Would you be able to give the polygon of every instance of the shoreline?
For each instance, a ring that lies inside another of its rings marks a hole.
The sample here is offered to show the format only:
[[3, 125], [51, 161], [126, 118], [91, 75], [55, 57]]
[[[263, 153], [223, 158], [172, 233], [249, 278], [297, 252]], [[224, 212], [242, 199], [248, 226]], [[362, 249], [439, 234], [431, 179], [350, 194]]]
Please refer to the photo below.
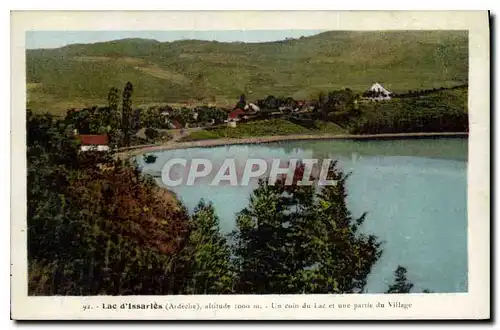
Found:
[[298, 134], [271, 136], [240, 138], [223, 138], [206, 140], [179, 142], [169, 142], [159, 145], [148, 145], [131, 147], [126, 150], [116, 152], [116, 156], [121, 159], [135, 156], [149, 152], [154, 152], [168, 150], [195, 148], [203, 148], [230, 145], [267, 143], [283, 141], [318, 140], [330, 139], [345, 140], [375, 140], [394, 139], [417, 138], [448, 137], [468, 137], [469, 132], [431, 132], [427, 133], [397, 133], [375, 134], [366, 134], [362, 135], [354, 134]]

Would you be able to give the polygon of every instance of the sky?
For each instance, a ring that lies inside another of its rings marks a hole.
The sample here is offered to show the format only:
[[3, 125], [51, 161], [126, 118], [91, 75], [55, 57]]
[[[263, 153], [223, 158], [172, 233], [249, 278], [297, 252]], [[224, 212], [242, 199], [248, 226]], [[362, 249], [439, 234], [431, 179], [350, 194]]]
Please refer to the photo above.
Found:
[[206, 31], [195, 31], [192, 30], [188, 31], [30, 31], [26, 32], [26, 49], [49, 48], [58, 48], [69, 44], [82, 43], [93, 43], [128, 38], [141, 38], [154, 39], [163, 42], [187, 39], [210, 40], [214, 40], [222, 42], [232, 42], [236, 41], [245, 42], [264, 42], [282, 40], [286, 38], [297, 38], [303, 36], [311, 36], [325, 31], [321, 30], [228, 30]]

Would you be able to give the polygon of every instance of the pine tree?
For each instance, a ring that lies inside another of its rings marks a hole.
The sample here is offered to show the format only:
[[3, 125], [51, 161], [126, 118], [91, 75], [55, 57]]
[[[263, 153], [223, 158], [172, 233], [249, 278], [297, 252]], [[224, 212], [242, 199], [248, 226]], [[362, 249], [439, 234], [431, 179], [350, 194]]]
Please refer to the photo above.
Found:
[[284, 225], [288, 220], [284, 210], [285, 206], [280, 187], [267, 185], [266, 181], [261, 181], [258, 188], [254, 192], [248, 207], [241, 211], [237, 218], [237, 231], [233, 233], [234, 241], [235, 260], [238, 276], [236, 287], [237, 293], [253, 293], [257, 294], [274, 293], [297, 293], [292, 277], [298, 270], [293, 265], [293, 259], [289, 258], [291, 250], [288, 237], [291, 236], [291, 230]]
[[133, 91], [133, 86], [131, 82], [127, 82], [123, 92], [122, 111], [122, 130], [124, 139], [123, 143], [125, 147], [130, 145], [131, 130], [132, 112], [132, 103], [131, 98]]
[[109, 89], [108, 96], [108, 107], [110, 111], [112, 114], [116, 114], [118, 111], [118, 88], [114, 87], [112, 87]]
[[119, 126], [120, 119], [120, 115], [118, 109], [118, 90], [116, 87], [112, 87], [108, 93], [108, 115], [107, 124], [110, 127], [109, 132], [111, 143], [115, 145], [119, 144], [120, 136], [120, 124]]
[[407, 269], [403, 267], [399, 266], [398, 266], [394, 274], [395, 279], [394, 280], [394, 284], [390, 285], [386, 293], [410, 293], [414, 285], [408, 281], [407, 274]]
[[335, 162], [330, 169], [329, 176], [337, 184], [324, 186], [316, 196], [312, 208], [313, 212], [310, 218], [314, 220], [307, 223], [314, 234], [308, 240], [308, 252], [317, 254], [316, 260], [317, 268], [312, 271], [313, 282], [306, 282], [305, 285], [310, 285], [307, 291], [317, 293], [361, 293], [366, 285], [366, 280], [373, 266], [377, 262], [381, 255], [380, 243], [374, 235], [359, 234], [359, 229], [367, 217], [365, 213], [358, 218], [353, 218], [346, 205], [347, 193], [346, 184], [349, 176], [337, 169]]
[[187, 284], [186, 292], [193, 294], [221, 294], [232, 293], [233, 287], [233, 274], [230, 261], [230, 250], [226, 240], [220, 233], [219, 224], [219, 220], [212, 205], [201, 200], [195, 209], [192, 219], [192, 223], [193, 229], [190, 236], [185, 251], [186, 257], [190, 266], [190, 278]]
[[274, 185], [269, 185], [265, 180], [261, 180], [250, 201], [250, 205], [239, 213], [237, 220], [237, 230], [233, 233], [235, 261], [237, 269], [236, 291], [240, 293], [281, 294], [316, 293], [353, 293], [362, 292], [371, 269], [381, 255], [380, 244], [375, 237], [359, 234], [358, 229], [365, 217], [353, 219], [346, 206], [346, 176], [332, 165], [328, 178], [337, 181], [336, 186], [325, 186], [318, 192], [314, 186], [299, 186], [295, 183], [302, 177], [303, 167], [299, 166], [296, 171], [293, 185], [287, 186], [283, 177]]

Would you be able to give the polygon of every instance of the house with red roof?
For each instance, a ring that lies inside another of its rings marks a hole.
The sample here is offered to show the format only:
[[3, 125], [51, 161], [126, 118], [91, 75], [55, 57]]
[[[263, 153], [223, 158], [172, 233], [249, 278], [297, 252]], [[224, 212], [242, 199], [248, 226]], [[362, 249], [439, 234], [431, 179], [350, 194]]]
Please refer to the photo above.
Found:
[[241, 120], [242, 117], [245, 116], [245, 111], [239, 108], [237, 108], [229, 113], [227, 121], [237, 121]]
[[171, 129], [182, 129], [184, 127], [180, 122], [176, 120], [172, 120], [169, 125]]
[[81, 144], [80, 150], [83, 151], [109, 151], [109, 140], [108, 135], [104, 134], [100, 135], [79, 135], [78, 138]]

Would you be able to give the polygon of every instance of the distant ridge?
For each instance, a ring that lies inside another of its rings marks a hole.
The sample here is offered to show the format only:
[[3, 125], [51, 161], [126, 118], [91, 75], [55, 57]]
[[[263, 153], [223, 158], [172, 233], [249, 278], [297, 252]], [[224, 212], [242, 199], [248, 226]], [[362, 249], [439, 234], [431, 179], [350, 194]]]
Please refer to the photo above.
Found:
[[468, 83], [468, 39], [466, 31], [328, 31], [311, 36], [286, 40], [260, 43], [244, 43], [190, 40], [162, 42], [153, 39], [133, 38], [87, 44], [74, 44], [55, 49], [35, 49], [26, 51], [27, 78], [29, 98], [28, 106], [34, 109], [60, 109], [106, 102], [107, 93], [110, 87], [115, 86], [121, 89], [128, 80], [134, 84], [134, 100], [142, 103], [165, 102], [181, 102], [200, 98], [209, 101], [232, 102], [245, 92], [252, 99], [273, 95], [305, 99], [319, 93], [348, 87], [357, 92], [364, 92], [376, 81], [381, 81], [388, 90], [398, 93], [410, 90], [446, 87]]

